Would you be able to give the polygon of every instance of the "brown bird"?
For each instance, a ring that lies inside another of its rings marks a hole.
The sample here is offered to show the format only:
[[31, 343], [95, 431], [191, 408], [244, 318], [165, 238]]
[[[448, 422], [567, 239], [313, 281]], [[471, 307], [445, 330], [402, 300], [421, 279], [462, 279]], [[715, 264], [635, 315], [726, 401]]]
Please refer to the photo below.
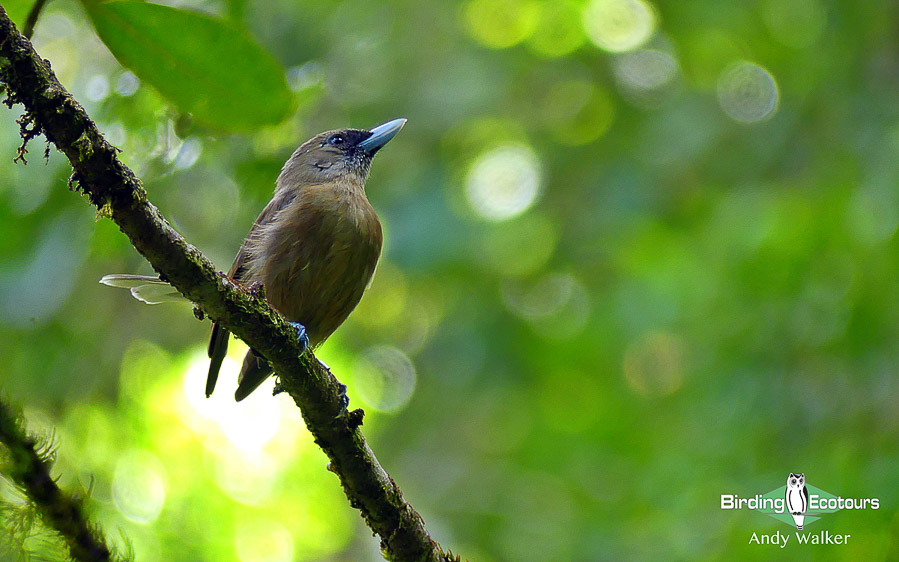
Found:
[[[273, 198], [260, 214], [243, 243], [229, 271], [230, 278], [244, 285], [263, 284], [266, 298], [297, 329], [301, 339], [314, 348], [326, 340], [344, 321], [359, 302], [375, 271], [382, 245], [382, 232], [379, 220], [364, 191], [373, 155], [399, 132], [407, 120], [397, 119], [369, 130], [345, 129], [320, 133], [299, 147], [284, 165], [278, 178]], [[130, 289], [135, 297], [150, 304], [184, 298], [172, 287], [157, 277], [117, 274], [104, 276], [100, 283]], [[240, 401], [258, 387], [273, 371], [268, 363], [251, 349], [246, 354], [239, 377], [235, 400]], [[211, 360], [205, 394], [211, 396], [228, 346], [229, 332], [215, 322], [207, 351]]]

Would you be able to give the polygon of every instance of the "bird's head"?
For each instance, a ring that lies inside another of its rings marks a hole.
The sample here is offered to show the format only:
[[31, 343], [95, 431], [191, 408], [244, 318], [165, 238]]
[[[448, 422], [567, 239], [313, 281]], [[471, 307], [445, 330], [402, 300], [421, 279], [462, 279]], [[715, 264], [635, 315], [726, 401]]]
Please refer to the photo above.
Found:
[[371, 161], [376, 152], [394, 137], [405, 124], [406, 119], [400, 118], [385, 123], [370, 130], [350, 129], [333, 130], [321, 133], [306, 142], [297, 149], [283, 167], [278, 184], [284, 186], [294, 186], [339, 181], [343, 180], [362, 186], [368, 175]]

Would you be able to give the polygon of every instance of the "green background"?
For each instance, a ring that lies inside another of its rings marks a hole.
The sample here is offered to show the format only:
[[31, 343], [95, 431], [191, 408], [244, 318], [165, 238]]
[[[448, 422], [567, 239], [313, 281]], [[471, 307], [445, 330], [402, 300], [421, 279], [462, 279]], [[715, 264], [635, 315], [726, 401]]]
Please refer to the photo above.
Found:
[[[899, 559], [899, 444], [899, 313], [899, 38], [896, 2], [599, 0], [344, 1], [190, 1], [168, 3], [220, 17], [268, 50], [286, 79], [248, 81], [246, 74], [265, 67], [228, 41], [213, 48], [173, 24], [158, 27], [159, 40], [178, 46], [204, 78], [169, 84], [147, 50], [121, 56], [143, 80], [126, 71], [102, 43], [81, 3], [53, 0], [35, 27], [34, 45], [146, 184], [150, 198], [182, 233], [224, 269], [270, 195], [280, 167], [297, 145], [323, 129], [369, 127], [400, 116], [410, 121], [375, 160], [367, 191], [385, 226], [385, 251], [374, 282], [359, 308], [318, 354], [349, 387], [351, 406], [366, 409], [364, 430], [381, 461], [440, 542], [471, 560], [736, 559], [816, 557], [839, 560]], [[28, 165], [14, 164], [18, 109], [0, 114], [0, 386], [38, 432], [55, 432], [60, 482], [69, 489], [90, 488], [92, 515], [117, 545], [127, 536], [138, 560], [377, 560], [377, 543], [346, 499], [287, 396], [270, 397], [270, 384], [239, 405], [230, 400], [243, 344], [234, 345], [213, 399], [202, 398], [208, 322], [198, 322], [187, 305], [146, 306], [96, 281], [105, 273], [152, 272], [108, 219], [97, 219], [85, 199], [65, 189], [70, 168], [56, 151], [44, 162], [42, 138], [29, 144]], [[848, 546], [749, 546], [751, 534], [781, 531], [784, 525], [751, 510], [721, 511], [720, 494], [750, 495], [779, 485], [791, 471], [842, 497], [878, 497], [880, 510], [839, 511], [813, 527], [851, 536]], [[15, 560], [24, 550], [55, 560], [59, 547], [35, 528], [24, 545], [12, 543], [3, 555]], [[20, 24], [30, 3], [3, 2]], [[132, 47], [113, 27], [105, 31], [110, 46]], [[214, 103], [200, 100], [208, 81], [217, 88]], [[0, 496], [13, 505], [20, 499], [4, 484]]]

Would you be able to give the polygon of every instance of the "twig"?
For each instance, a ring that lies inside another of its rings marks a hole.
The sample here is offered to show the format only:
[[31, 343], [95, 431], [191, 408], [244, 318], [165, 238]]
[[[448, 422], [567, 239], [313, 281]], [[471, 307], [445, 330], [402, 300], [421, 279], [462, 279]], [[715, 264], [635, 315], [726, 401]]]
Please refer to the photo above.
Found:
[[11, 458], [9, 474], [13, 482], [23, 490], [36, 507], [46, 525], [55, 529], [63, 536], [73, 558], [82, 561], [105, 561], [111, 559], [111, 553], [101, 532], [89, 525], [83, 512], [82, 502], [59, 488], [50, 473], [52, 465], [45, 454], [41, 454], [37, 441], [26, 433], [19, 416], [15, 415], [4, 401], [0, 400], [0, 440], [6, 447]]
[[41, 11], [48, 0], [36, 0], [27, 17], [22, 34], [29, 39], [33, 36], [33, 32], [37, 21]]
[[267, 302], [236, 285], [222, 273], [200, 252], [174, 231], [155, 206], [150, 203], [139, 179], [117, 158], [117, 149], [107, 143], [84, 110], [62, 86], [46, 63], [35, 53], [29, 41], [20, 34], [0, 6], [0, 81], [7, 83], [8, 104], [21, 103], [50, 142], [68, 157], [73, 167], [72, 186], [83, 192], [104, 215], [111, 217], [150, 264], [209, 317], [224, 326], [268, 360], [279, 377], [281, 387], [293, 398], [316, 442], [329, 457], [331, 470], [337, 474], [350, 504], [360, 511], [368, 526], [381, 538], [382, 553], [390, 560], [439, 561], [456, 560], [430, 537], [420, 516], [404, 499], [400, 489], [378, 462], [360, 430], [360, 412], [346, 413], [338, 380], [309, 352], [301, 355], [295, 332]]

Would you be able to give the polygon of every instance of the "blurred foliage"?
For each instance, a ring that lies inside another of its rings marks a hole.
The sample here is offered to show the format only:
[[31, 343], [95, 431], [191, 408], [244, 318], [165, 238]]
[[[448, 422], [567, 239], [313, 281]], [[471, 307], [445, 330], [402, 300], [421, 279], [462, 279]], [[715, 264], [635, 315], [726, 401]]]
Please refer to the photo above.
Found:
[[[751, 511], [721, 511], [720, 494], [748, 497], [779, 487], [790, 472], [804, 471], [810, 484], [844, 497], [880, 497], [881, 510], [838, 511], [808, 529], [852, 534], [848, 546], [815, 548], [819, 558], [884, 560], [899, 558], [897, 519], [899, 278], [899, 41], [896, 2], [599, 0], [468, 0], [438, 4], [403, 0], [329, 2], [184, 0], [165, 4], [211, 17], [164, 10], [172, 24], [156, 30], [176, 61], [235, 87], [215, 101], [246, 133], [225, 134], [218, 117], [204, 117], [180, 97], [209, 85], [151, 65], [156, 47], [135, 44], [114, 26], [97, 28], [127, 69], [102, 44], [80, 2], [50, 1], [36, 27], [34, 45], [144, 180], [151, 198], [182, 233], [225, 269], [254, 218], [268, 200], [281, 164], [299, 143], [323, 129], [371, 126], [402, 115], [410, 123], [374, 163], [368, 192], [386, 227], [385, 253], [373, 285], [358, 309], [319, 354], [348, 385], [351, 404], [367, 410], [365, 430], [381, 460], [441, 543], [473, 560], [744, 559], [811, 556], [793, 541], [784, 549], [748, 545], [752, 533], [789, 532], [783, 524]], [[28, 166], [11, 164], [18, 142], [15, 111], [0, 118], [0, 329], [0, 384], [36, 429], [56, 430], [62, 485], [90, 488], [96, 517], [111, 538], [129, 536], [137, 560], [375, 560], [377, 544], [346, 500], [288, 398], [261, 391], [237, 406], [229, 398], [242, 348], [235, 344], [213, 399], [202, 398], [208, 324], [197, 322], [186, 305], [145, 306], [96, 282], [103, 273], [151, 271], [109, 220], [99, 220], [65, 188], [69, 170], [63, 157], [33, 142]], [[253, 126], [279, 114], [276, 90], [252, 96], [244, 82], [261, 53], [234, 43], [206, 52], [186, 22], [200, 20], [260, 43], [283, 67], [293, 113], [270, 126]], [[30, 2], [3, 2], [20, 23]], [[126, 1], [129, 10], [163, 10]], [[41, 540], [23, 547], [40, 555]]]
[[190, 11], [139, 1], [100, 2], [96, 0], [85, 0], [84, 4], [99, 35], [119, 61], [173, 102], [182, 111], [218, 128], [232, 130], [251, 129], [280, 122], [289, 116], [291, 99], [283, 71], [276, 60], [244, 33], [236, 30], [220, 19]]

